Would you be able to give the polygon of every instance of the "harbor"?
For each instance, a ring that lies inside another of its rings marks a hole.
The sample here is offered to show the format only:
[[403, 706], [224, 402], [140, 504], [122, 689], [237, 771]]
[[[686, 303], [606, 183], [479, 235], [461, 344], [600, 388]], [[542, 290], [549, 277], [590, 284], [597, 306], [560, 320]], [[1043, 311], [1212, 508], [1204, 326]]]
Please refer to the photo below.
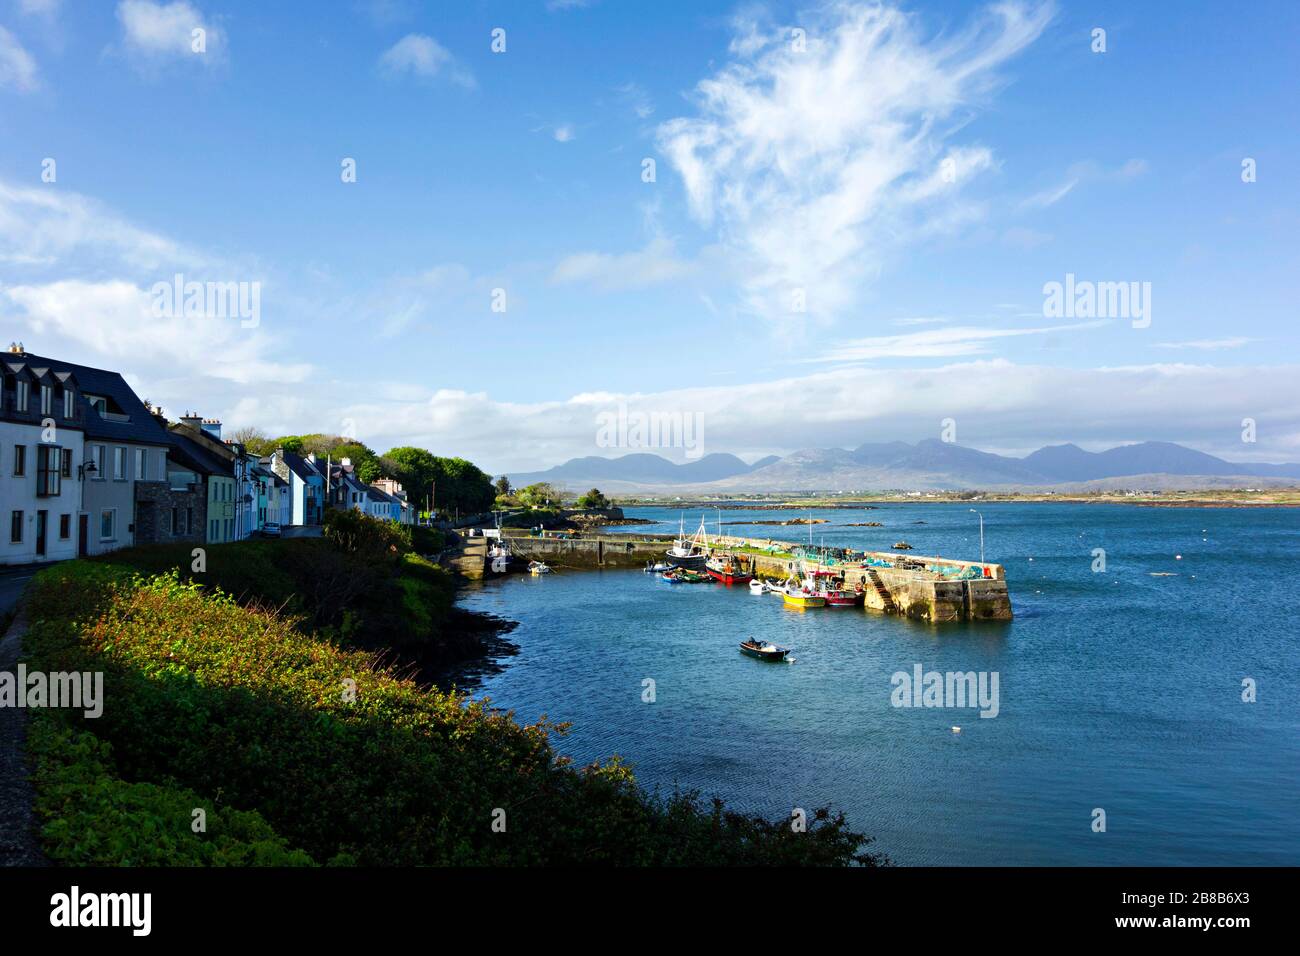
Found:
[[[699, 557], [697, 570], [703, 571], [706, 562], [735, 567], [750, 577], [778, 583], [822, 575], [834, 580], [838, 588], [858, 594], [857, 603], [870, 610], [935, 623], [981, 620], [1011, 620], [1013, 613], [1005, 571], [1001, 564], [882, 551], [859, 551], [849, 548], [826, 549], [789, 541], [705, 533], [702, 526], [693, 539]], [[672, 547], [682, 544], [685, 536], [641, 533], [563, 533], [488, 529], [487, 536], [468, 537], [464, 552], [454, 562], [463, 575], [472, 578], [521, 570], [530, 562], [541, 562], [553, 569], [642, 568], [661, 562]], [[494, 562], [490, 552], [494, 546], [509, 554], [507, 563]]]

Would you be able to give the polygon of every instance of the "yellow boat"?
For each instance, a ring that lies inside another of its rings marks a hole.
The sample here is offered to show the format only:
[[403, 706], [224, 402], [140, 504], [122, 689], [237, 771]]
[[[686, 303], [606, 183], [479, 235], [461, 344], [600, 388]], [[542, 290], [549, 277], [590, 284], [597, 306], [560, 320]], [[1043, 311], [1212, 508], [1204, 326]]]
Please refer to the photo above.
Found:
[[824, 607], [827, 603], [825, 595], [813, 594], [797, 591], [793, 593], [789, 592], [783, 593], [783, 600], [786, 606], [802, 608]]

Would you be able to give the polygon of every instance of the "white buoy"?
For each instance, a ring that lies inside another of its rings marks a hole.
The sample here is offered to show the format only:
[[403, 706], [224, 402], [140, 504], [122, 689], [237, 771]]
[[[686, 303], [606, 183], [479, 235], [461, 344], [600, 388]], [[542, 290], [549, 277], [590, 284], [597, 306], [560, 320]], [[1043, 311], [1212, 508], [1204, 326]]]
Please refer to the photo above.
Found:
[[1174, 556], [1176, 560], [1182, 560], [1182, 554], [1178, 554]]
[[961, 728], [958, 726], [953, 726], [951, 729], [952, 733], [957, 734], [961, 734]]

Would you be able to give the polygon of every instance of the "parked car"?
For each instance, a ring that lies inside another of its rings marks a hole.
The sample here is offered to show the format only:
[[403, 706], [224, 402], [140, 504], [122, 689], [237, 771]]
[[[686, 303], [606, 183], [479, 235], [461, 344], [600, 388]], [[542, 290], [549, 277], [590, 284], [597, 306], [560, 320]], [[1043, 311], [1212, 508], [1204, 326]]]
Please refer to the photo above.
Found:
[[263, 536], [268, 537], [275, 537], [277, 538], [281, 536], [281, 528], [280, 524], [272, 522], [267, 522], [261, 529]]

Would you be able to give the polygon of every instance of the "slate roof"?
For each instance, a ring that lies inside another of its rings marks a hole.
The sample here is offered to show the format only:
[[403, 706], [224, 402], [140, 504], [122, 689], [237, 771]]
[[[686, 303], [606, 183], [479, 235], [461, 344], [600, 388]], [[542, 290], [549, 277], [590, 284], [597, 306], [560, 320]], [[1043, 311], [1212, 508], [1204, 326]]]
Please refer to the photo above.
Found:
[[[119, 373], [26, 353], [6, 353], [0, 353], [0, 361], [8, 371], [16, 372], [26, 366], [36, 372], [47, 369], [57, 377], [71, 373], [79, 387], [78, 402], [83, 405], [84, 432], [87, 440], [143, 443], [164, 446], [172, 444], [167, 433]], [[85, 398], [86, 393], [104, 397], [131, 420], [124, 423], [103, 418], [87, 405]]]
[[169, 432], [167, 441], [170, 445], [169, 458], [200, 474], [233, 477], [232, 470], [229, 463], [184, 434], [176, 432]]
[[283, 459], [291, 471], [304, 481], [308, 481], [313, 477], [322, 477], [322, 473], [317, 469], [304, 457], [288, 451], [283, 451]]

